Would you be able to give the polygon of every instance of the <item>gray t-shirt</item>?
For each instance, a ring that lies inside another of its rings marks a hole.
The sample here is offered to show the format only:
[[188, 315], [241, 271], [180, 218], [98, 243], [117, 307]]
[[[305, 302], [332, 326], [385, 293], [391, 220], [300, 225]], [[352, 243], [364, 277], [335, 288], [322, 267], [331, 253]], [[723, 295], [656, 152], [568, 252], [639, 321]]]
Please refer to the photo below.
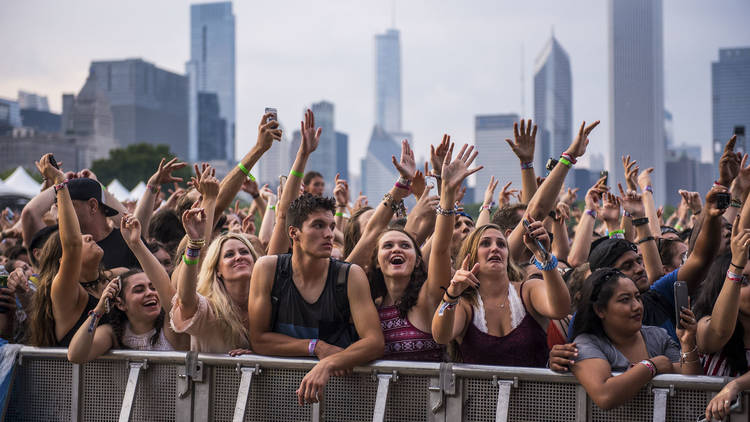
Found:
[[[626, 357], [612, 345], [609, 339], [596, 336], [592, 334], [581, 334], [574, 339], [578, 352], [578, 357], [576, 361], [594, 358], [604, 359], [609, 362], [613, 372], [623, 372], [630, 368], [630, 363]], [[669, 335], [664, 328], [653, 326], [642, 326], [641, 331], [647, 350], [649, 358], [663, 355], [669, 358], [673, 362], [679, 362], [681, 357], [680, 347]]]

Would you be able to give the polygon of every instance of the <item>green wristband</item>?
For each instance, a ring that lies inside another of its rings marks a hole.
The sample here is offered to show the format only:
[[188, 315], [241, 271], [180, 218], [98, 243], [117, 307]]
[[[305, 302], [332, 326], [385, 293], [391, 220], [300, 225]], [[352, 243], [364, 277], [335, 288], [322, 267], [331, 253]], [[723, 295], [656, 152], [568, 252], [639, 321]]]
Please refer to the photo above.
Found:
[[559, 162], [569, 167], [572, 167], [572, 163], [566, 158], [561, 156], [559, 160]]
[[239, 162], [237, 165], [238, 168], [252, 181], [256, 181], [256, 179], [250, 172], [242, 163], [243, 162]]
[[296, 171], [292, 169], [291, 171], [290, 169], [290, 174], [291, 176], [295, 176], [299, 178], [303, 178], [304, 176], [304, 174], [302, 172]]
[[194, 265], [198, 264], [199, 260], [197, 258], [195, 259], [188, 259], [184, 254], [183, 256], [183, 262], [187, 265]]

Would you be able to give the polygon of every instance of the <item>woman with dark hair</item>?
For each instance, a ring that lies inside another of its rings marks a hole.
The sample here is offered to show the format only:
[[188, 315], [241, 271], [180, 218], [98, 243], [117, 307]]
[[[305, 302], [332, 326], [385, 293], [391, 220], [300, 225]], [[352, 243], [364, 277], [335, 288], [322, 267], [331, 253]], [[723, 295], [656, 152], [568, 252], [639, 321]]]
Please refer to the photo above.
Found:
[[359, 242], [365, 227], [367, 227], [369, 220], [375, 212], [372, 207], [365, 206], [360, 208], [352, 214], [346, 226], [344, 233], [344, 247], [343, 256], [346, 257], [354, 250], [355, 245]]
[[63, 173], [50, 163], [51, 154], [45, 154], [37, 165], [45, 179], [52, 181], [57, 201], [59, 226], [59, 231], [51, 235], [45, 243], [39, 258], [39, 274], [38, 289], [34, 296], [31, 315], [31, 344], [38, 347], [67, 347], [76, 331], [86, 320], [90, 312], [96, 307], [101, 293], [113, 272], [103, 272], [100, 267], [103, 251], [96, 243], [91, 235], [82, 235], [72, 200]]
[[[190, 338], [184, 334], [178, 334], [170, 327], [169, 318], [165, 318], [172, 306], [172, 299], [175, 293], [167, 273], [159, 261], [142, 241], [140, 222], [130, 214], [121, 219], [121, 234], [145, 271], [137, 270], [129, 270], [109, 283], [103, 292], [96, 306], [89, 315], [84, 324], [80, 326], [69, 345], [68, 358], [73, 363], [84, 363], [95, 359], [113, 348], [125, 348], [139, 350], [188, 350]], [[101, 318], [110, 311], [107, 322], [97, 327]]]
[[750, 343], [750, 288], [746, 276], [749, 272], [745, 269], [748, 258], [748, 249], [750, 249], [750, 229], [740, 229], [739, 219], [735, 221], [730, 245], [731, 254], [723, 254], [715, 260], [700, 290], [694, 309], [699, 320], [697, 332], [697, 347], [703, 355], [703, 368], [706, 375], [725, 376], [738, 376], [748, 371], [748, 352], [747, 348]]
[[[667, 373], [703, 374], [695, 346], [696, 323], [691, 310], [683, 308], [677, 330], [683, 354], [664, 328], [642, 325], [643, 306], [639, 291], [634, 282], [615, 269], [603, 268], [595, 271], [585, 282], [578, 311], [573, 324], [573, 337], [578, 350], [578, 355], [572, 371], [594, 402], [602, 409], [610, 409], [620, 406], [635, 396], [655, 375]], [[614, 378], [611, 372], [624, 372]]]

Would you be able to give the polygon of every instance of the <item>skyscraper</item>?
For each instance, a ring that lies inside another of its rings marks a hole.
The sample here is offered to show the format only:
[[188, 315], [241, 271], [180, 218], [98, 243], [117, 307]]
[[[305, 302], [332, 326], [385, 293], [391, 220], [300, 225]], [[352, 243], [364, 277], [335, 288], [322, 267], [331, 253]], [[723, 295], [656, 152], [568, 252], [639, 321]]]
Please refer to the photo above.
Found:
[[95, 76], [98, 89], [106, 95], [112, 110], [114, 135], [118, 145], [123, 147], [137, 143], [163, 144], [168, 145], [172, 153], [184, 160], [188, 158], [188, 151], [186, 141], [188, 137], [188, 80], [185, 76], [162, 69], [141, 59], [127, 59], [112, 61], [96, 61], [91, 63], [89, 72]]
[[[475, 196], [474, 202], [482, 201], [483, 193], [489, 182], [491, 176], [495, 176], [499, 183], [500, 188], [508, 182], [513, 182], [510, 188], [521, 189], [521, 173], [518, 160], [515, 154], [505, 141], [506, 138], [513, 139], [513, 125], [520, 117], [516, 114], [502, 114], [498, 115], [483, 115], [475, 116], [475, 146], [479, 153], [475, 163], [472, 167], [481, 165], [485, 168], [476, 174]], [[463, 202], [470, 202], [469, 198]]]
[[715, 174], [714, 178], [718, 177], [718, 162], [725, 144], [732, 135], [739, 131], [737, 145], [745, 152], [750, 152], [748, 133], [750, 129], [750, 47], [741, 48], [719, 49], [719, 62], [712, 62], [712, 97], [713, 151]]
[[394, 154], [398, 157], [400, 150], [400, 143], [379, 126], [374, 126], [369, 143], [367, 153], [361, 164], [361, 188], [363, 192], [368, 198], [371, 203], [376, 203], [382, 195], [389, 192], [394, 183], [399, 176], [398, 172], [393, 165], [391, 158]]
[[[231, 2], [191, 4], [191, 18], [190, 35], [191, 57], [186, 67], [189, 78], [189, 143], [188, 154], [190, 161], [227, 160], [233, 161], [235, 153], [235, 21]], [[216, 110], [220, 119], [224, 120], [224, 130], [215, 130], [212, 126], [218, 122], [213, 116]], [[210, 123], [211, 128], [201, 127], [201, 122]], [[210, 137], [202, 138], [202, 134], [211, 133]], [[200, 109], [203, 104], [208, 110]], [[222, 138], [217, 140], [216, 133]], [[209, 95], [215, 95], [215, 99]]]
[[375, 124], [389, 133], [402, 133], [401, 77], [401, 63], [399, 31], [395, 29], [389, 29], [383, 34], [376, 35], [376, 60], [375, 83], [376, 91]]
[[535, 165], [536, 169], [543, 169], [549, 157], [557, 158], [569, 145], [572, 140], [572, 88], [570, 64], [568, 55], [553, 34], [536, 60], [534, 82], [534, 120], [538, 126]]
[[664, 203], [666, 186], [665, 175], [663, 57], [662, 0], [609, 0], [608, 7], [609, 57], [610, 139], [609, 158], [610, 186], [616, 186], [618, 182], [625, 185], [624, 174], [621, 165], [621, 156], [628, 154], [637, 161], [640, 168], [655, 167], [652, 178], [657, 206]]
[[349, 180], [348, 165], [348, 146], [349, 138], [347, 134], [340, 132], [336, 132], [336, 165], [337, 171], [342, 179]]

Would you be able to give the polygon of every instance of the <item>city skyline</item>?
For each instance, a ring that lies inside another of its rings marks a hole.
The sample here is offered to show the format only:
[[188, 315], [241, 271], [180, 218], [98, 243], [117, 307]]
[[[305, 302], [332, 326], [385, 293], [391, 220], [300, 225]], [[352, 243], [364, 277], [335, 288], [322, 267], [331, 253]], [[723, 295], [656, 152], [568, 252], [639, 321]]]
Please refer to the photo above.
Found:
[[[564, 6], [536, 1], [510, 7], [486, 1], [467, 9], [454, 1], [438, 11], [420, 4], [398, 4], [395, 27], [401, 32], [403, 83], [403, 124], [415, 134], [417, 156], [425, 155], [430, 143], [437, 143], [444, 131], [460, 142], [473, 142], [473, 119], [476, 114], [514, 113], [531, 118], [533, 53], [520, 66], [521, 46], [528, 52], [540, 51], [549, 36], [550, 26], [570, 54], [574, 84], [573, 121], [601, 119], [602, 123], [592, 137], [591, 152], [605, 152], [608, 139], [606, 15], [605, 3], [578, 0]], [[278, 6], [234, 3], [234, 13], [237, 18], [237, 90], [238, 122], [237, 153], [244, 153], [254, 142], [258, 120], [265, 106], [276, 106], [287, 128], [294, 128], [301, 117], [300, 109], [322, 97], [338, 105], [337, 127], [350, 135], [349, 168], [356, 173], [372, 129], [374, 100], [371, 37], [391, 27], [390, 11], [374, 3], [355, 6], [341, 2], [312, 6], [300, 1]], [[33, 33], [3, 48], [5, 60], [0, 65], [0, 96], [12, 98], [20, 88], [50, 97], [51, 110], [60, 112], [59, 94], [80, 89], [89, 61], [138, 57], [180, 74], [189, 56], [189, 1], [168, 1], [143, 9], [137, 1], [127, 7], [117, 5], [101, 6], [89, 1], [75, 0], [60, 9], [56, 4], [36, 1], [6, 5], [8, 19], [0, 19], [7, 31], [20, 31], [19, 22], [32, 18], [47, 29], [40, 37]], [[665, 107], [674, 113], [675, 143], [702, 144], [705, 159], [710, 152], [711, 120], [710, 63], [716, 59], [720, 47], [741, 46], [750, 36], [750, 29], [740, 23], [750, 10], [747, 2], [727, 1], [719, 8], [697, 2], [664, 1], [665, 66]], [[324, 32], [302, 25], [310, 16], [324, 17], [340, 13], [353, 15], [351, 21], [334, 20]], [[525, 68], [525, 112], [521, 109], [520, 68]], [[60, 43], [77, 45], [75, 51], [54, 51]], [[285, 24], [266, 16], [284, 15]], [[168, 22], [159, 17], [166, 12], [172, 17]], [[702, 27], [704, 31], [683, 31], [691, 27]], [[45, 13], [39, 14], [39, 4], [45, 4]], [[138, 34], [132, 32], [134, 22], [138, 22]], [[448, 24], [452, 31], [439, 31]], [[94, 39], [88, 35], [94, 32], [100, 35]]]

